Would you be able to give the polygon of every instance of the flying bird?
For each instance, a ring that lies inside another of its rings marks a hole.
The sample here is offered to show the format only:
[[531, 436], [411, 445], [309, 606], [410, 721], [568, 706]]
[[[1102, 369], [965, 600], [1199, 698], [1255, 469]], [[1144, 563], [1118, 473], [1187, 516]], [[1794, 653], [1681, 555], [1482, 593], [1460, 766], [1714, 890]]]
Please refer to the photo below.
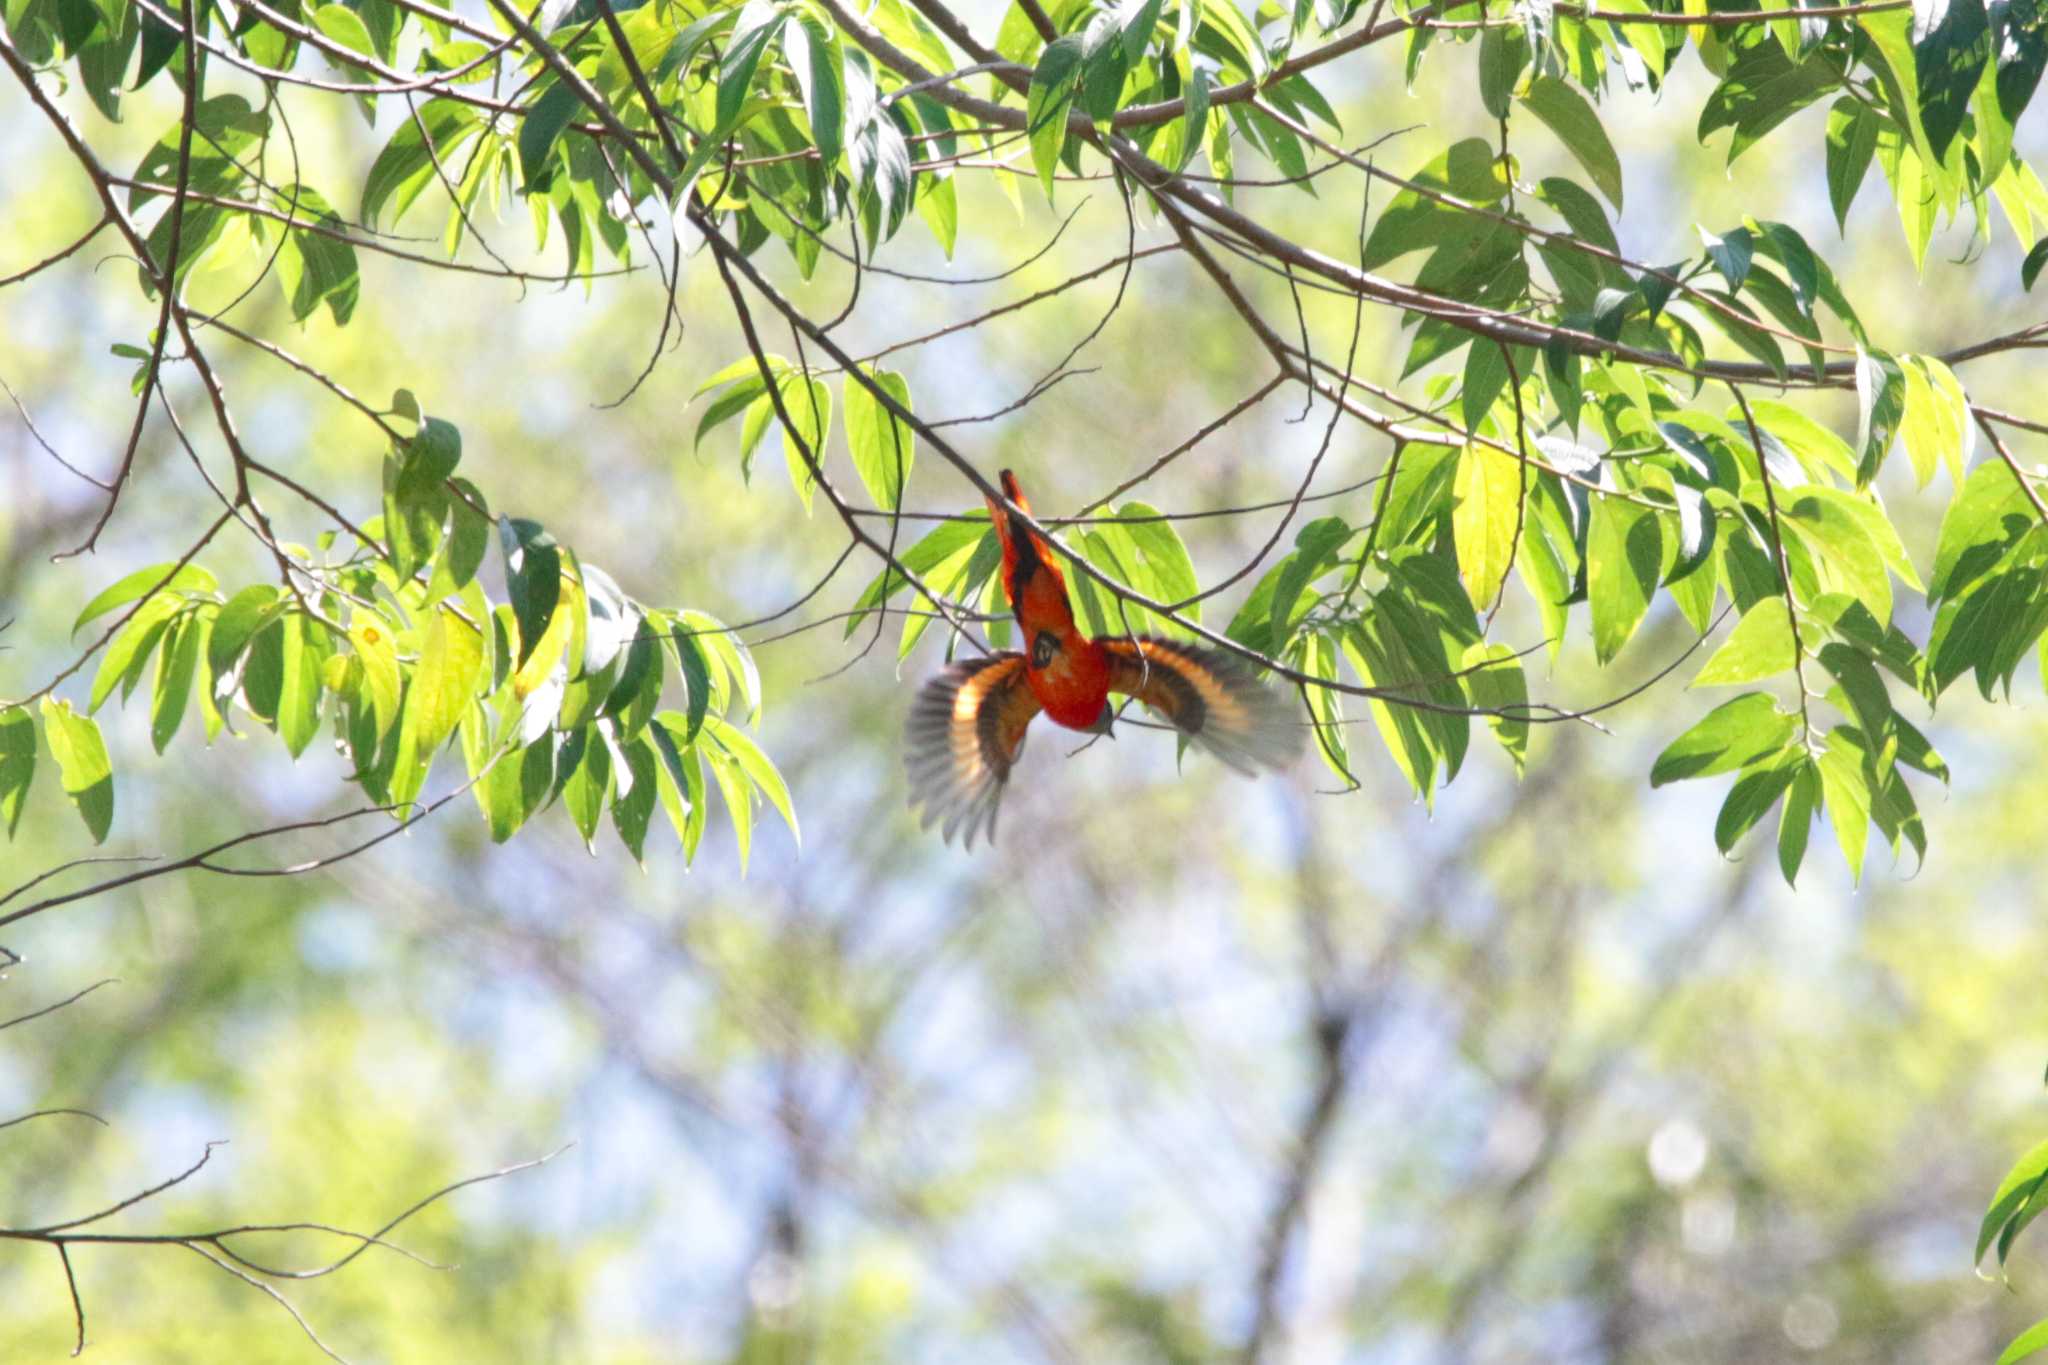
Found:
[[[1151, 636], [1088, 638], [1077, 628], [1064, 579], [1048, 541], [990, 497], [987, 501], [1002, 551], [1002, 576], [1027, 652], [1005, 651], [953, 663], [923, 684], [908, 716], [905, 741], [911, 805], [922, 808], [923, 827], [938, 823], [947, 842], [959, 831], [968, 848], [979, 831], [992, 841], [999, 802], [1032, 720], [1042, 712], [1061, 727], [1108, 734], [1113, 693], [1138, 699], [1192, 741], [1244, 774], [1285, 765], [1302, 749], [1302, 729], [1284, 698], [1266, 686], [1232, 653]], [[1029, 505], [1012, 471], [1003, 470], [1000, 481], [1007, 500], [1029, 513]]]

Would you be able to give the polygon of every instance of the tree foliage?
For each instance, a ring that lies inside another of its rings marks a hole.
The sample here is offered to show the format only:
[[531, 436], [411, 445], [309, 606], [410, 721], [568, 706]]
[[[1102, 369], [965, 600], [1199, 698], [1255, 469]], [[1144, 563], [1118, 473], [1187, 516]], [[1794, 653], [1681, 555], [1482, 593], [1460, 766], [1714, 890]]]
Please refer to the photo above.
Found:
[[[1623, 663], [1655, 612], [1680, 616], [1693, 642], [1652, 676], [1738, 691], [1670, 739], [1647, 778], [1725, 784], [1712, 839], [1728, 854], [1775, 814], [1776, 865], [1794, 881], [1821, 820], [1857, 876], [1871, 844], [1928, 857], [1920, 803], [1952, 775], [1918, 723], [1968, 674], [1985, 699], [2007, 694], [2048, 628], [2048, 481], [2012, 448], [2048, 427], [1975, 391], [1972, 364], [2040, 345], [2040, 325], [1941, 346], [1852, 298], [1845, 248], [1766, 217], [1698, 224], [1696, 252], [1659, 264], [1623, 252], [1631, 191], [1616, 132], [1639, 101], [1698, 97], [1697, 138], [1737, 168], [1766, 139], [1792, 139], [1840, 229], [1877, 166], [1916, 264], [1944, 225], [1967, 224], [1978, 271], [2011, 270], [2027, 290], [2048, 258], [2048, 196], [2018, 130], [2048, 64], [2048, 19], [2032, 0], [1873, 0], [1825, 7], [1613, 0], [1608, 5], [1235, 0], [1014, 0], [988, 42], [939, 0], [765, 0], [444, 8], [423, 0], [12, 0], [0, 60], [99, 203], [92, 230], [0, 284], [19, 285], [111, 232], [139, 287], [114, 353], [133, 360], [131, 438], [94, 489], [102, 507], [79, 552], [120, 530], [146, 428], [166, 422], [220, 510], [180, 557], [101, 583], [51, 576], [79, 597], [73, 661], [0, 700], [0, 820], [61, 791], [97, 845], [115, 828], [118, 769], [94, 718], [109, 701], [146, 708], [154, 749], [243, 727], [271, 731], [295, 759], [327, 734], [374, 814], [410, 824], [466, 791], [499, 842], [556, 804], [589, 844], [607, 821], [638, 861], [659, 808], [694, 856], [717, 788], [744, 857], [759, 805], [797, 826], [788, 785], [750, 734], [763, 702], [745, 625], [630, 598], [591, 553], [558, 542], [542, 518], [502, 513], [462, 468], [462, 414], [432, 412], [404, 388], [380, 405], [233, 318], [252, 292], [275, 289], [292, 324], [359, 325], [367, 257], [587, 287], [651, 266], [665, 299], [640, 389], [667, 349], [684, 271], [715, 271], [746, 353], [691, 382], [691, 444], [728, 448], [749, 475], [773, 432], [808, 536], [841, 538], [869, 576], [844, 605], [847, 637], [899, 615], [898, 658], [933, 637], [949, 652], [1006, 643], [982, 466], [901, 371], [839, 339], [867, 274], [892, 271], [918, 232], [945, 254], [1010, 233], [959, 193], [971, 175], [1058, 203], [1075, 182], [1107, 183], [1121, 209], [1118, 304], [1142, 253], [1171, 250], [1247, 333], [1268, 379], [1203, 436], [1282, 389], [1328, 410], [1314, 456], [1255, 558], [1206, 582], [1171, 516], [1127, 493], [1187, 450], [1117, 453], [1114, 488], [1073, 519], [1051, 519], [1092, 632], [1169, 630], [1229, 647], [1299, 690], [1322, 762], [1352, 787], [1366, 729], [1424, 801], [1463, 770], [1478, 720], [1519, 775], [1538, 727], [1588, 723], [1649, 685], [1573, 702], [1546, 699], [1525, 661], [1583, 639], [1602, 668]], [[325, 489], [270, 461], [241, 426], [208, 352], [252, 346], [311, 383], [384, 453], [379, 484]], [[1344, 141], [1388, 112], [1344, 73], [1382, 44], [1400, 49], [1407, 82], [1475, 82], [1489, 136], [1414, 131], [1383, 150]], [[291, 120], [302, 101], [353, 101], [375, 148], [360, 166], [301, 157]], [[1275, 228], [1250, 203], [1275, 187], [1315, 197], [1341, 249]], [[1339, 430], [1384, 439], [1385, 460], [1363, 488], [1315, 482]], [[133, 168], [104, 153], [106, 121], [158, 117], [177, 109]], [[508, 265], [479, 226], [524, 213], [545, 271]], [[2028, 1176], [1999, 1193], [2000, 1255], [2039, 1204]], [[269, 504], [300, 503], [325, 525], [310, 546], [277, 537]], [[214, 552], [246, 535], [274, 573], [225, 579]], [[1406, 351], [1359, 357], [1366, 313], [1399, 318]], [[837, 317], [798, 300], [816, 277], [844, 270], [853, 294]], [[1001, 414], [1066, 380], [1090, 333]], [[1931, 548], [1893, 510], [1908, 500], [1940, 511]], [[65, 892], [5, 910], [5, 925], [83, 894]], [[429, 778], [453, 750], [460, 784], [430, 796]]]

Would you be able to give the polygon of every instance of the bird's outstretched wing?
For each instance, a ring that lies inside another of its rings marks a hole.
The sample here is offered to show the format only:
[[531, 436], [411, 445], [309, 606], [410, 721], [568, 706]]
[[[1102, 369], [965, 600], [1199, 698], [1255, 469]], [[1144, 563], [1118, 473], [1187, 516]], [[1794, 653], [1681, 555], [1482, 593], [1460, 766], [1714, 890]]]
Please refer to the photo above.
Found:
[[1155, 637], [1106, 637], [1096, 641], [1110, 658], [1112, 669], [1109, 691], [1136, 697], [1194, 741], [1237, 770], [1250, 774], [1262, 767], [1279, 769], [1298, 755], [1303, 747], [1304, 728], [1283, 696], [1260, 681], [1241, 660], [1223, 650], [1194, 647]]
[[1011, 651], [951, 664], [921, 687], [906, 724], [905, 747], [911, 806], [923, 808], [922, 827], [942, 822], [942, 837], [949, 842], [957, 830], [964, 832], [963, 847], [971, 847], [978, 829], [992, 841], [998, 806], [1008, 774], [1022, 747], [1027, 728], [1041, 707], [1026, 682], [1024, 656]]

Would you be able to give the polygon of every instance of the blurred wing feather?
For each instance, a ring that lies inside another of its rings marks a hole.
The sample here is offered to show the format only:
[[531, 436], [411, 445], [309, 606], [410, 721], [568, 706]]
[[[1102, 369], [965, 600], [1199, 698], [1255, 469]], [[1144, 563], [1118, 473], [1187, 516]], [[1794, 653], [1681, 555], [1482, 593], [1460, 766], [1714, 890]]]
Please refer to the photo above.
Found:
[[1238, 657], [1223, 650], [1194, 647], [1155, 637], [1120, 637], [1097, 641], [1112, 661], [1110, 691], [1135, 697], [1195, 742], [1235, 769], [1251, 775], [1261, 768], [1280, 768], [1294, 759], [1303, 748], [1304, 728], [1283, 695], [1262, 683]]
[[963, 847], [971, 847], [979, 830], [992, 842], [997, 811], [1007, 777], [1020, 751], [1028, 726], [1041, 707], [1026, 682], [1024, 658], [1013, 651], [952, 663], [919, 690], [905, 726], [906, 763], [912, 808], [922, 808], [922, 827], [941, 823], [943, 839], [950, 841], [956, 831], [963, 832]]

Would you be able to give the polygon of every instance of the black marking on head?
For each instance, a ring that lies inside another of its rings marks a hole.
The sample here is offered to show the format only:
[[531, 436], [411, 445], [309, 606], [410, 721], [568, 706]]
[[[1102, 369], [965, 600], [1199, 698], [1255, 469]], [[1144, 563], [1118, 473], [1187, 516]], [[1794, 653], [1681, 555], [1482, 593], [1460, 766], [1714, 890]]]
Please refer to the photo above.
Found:
[[1043, 669], [1049, 666], [1054, 656], [1061, 651], [1061, 644], [1051, 631], [1039, 630], [1033, 639], [1030, 658], [1031, 667], [1035, 669]]
[[1027, 586], [1037, 575], [1043, 566], [1043, 561], [1036, 541], [1022, 518], [1013, 514], [1007, 514], [1009, 519], [1009, 538], [1015, 552], [1015, 564], [1006, 584], [1013, 606], [1020, 605]]

